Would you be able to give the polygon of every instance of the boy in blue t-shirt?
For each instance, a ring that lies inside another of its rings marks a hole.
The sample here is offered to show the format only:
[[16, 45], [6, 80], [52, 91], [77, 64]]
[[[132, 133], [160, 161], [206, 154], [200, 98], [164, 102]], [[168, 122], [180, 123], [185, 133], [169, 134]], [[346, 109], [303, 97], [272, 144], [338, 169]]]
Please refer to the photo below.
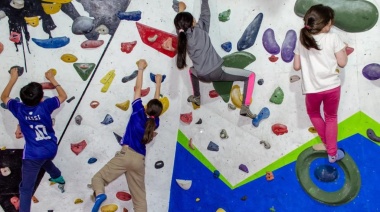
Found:
[[66, 93], [55, 79], [52, 70], [46, 71], [45, 76], [55, 87], [59, 95], [42, 101], [43, 97], [43, 92], [42, 85], [36, 82], [32, 82], [22, 88], [20, 92], [21, 103], [9, 97], [11, 91], [18, 78], [17, 68], [12, 68], [10, 72], [11, 78], [1, 94], [1, 99], [7, 106], [7, 107], [18, 120], [23, 136], [24, 134], [25, 142], [22, 161], [22, 180], [19, 187], [20, 199], [20, 203], [19, 212], [30, 212], [31, 201], [36, 180], [39, 172], [42, 167], [50, 176], [50, 181], [61, 184], [60, 187], [63, 193], [63, 185], [65, 182], [59, 169], [54, 165], [52, 161], [56, 154], [58, 146], [51, 117], [51, 113], [61, 106], [59, 105], [67, 99]]

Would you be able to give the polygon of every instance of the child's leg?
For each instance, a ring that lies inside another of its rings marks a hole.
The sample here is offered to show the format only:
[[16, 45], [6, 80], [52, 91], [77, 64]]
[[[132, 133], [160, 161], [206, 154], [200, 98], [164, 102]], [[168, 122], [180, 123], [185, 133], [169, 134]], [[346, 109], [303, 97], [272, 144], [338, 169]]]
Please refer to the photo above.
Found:
[[37, 176], [45, 160], [35, 160], [23, 159], [22, 162], [22, 180], [19, 187], [20, 197], [20, 205], [19, 212], [30, 212], [31, 205], [31, 201], [33, 194], [34, 189]]
[[51, 160], [45, 160], [47, 161], [43, 164], [42, 168], [49, 174], [52, 179], [55, 179], [60, 177], [61, 176], [61, 172], [54, 164]]
[[325, 122], [322, 117], [320, 113], [320, 106], [322, 102], [323, 98], [323, 94], [319, 93], [314, 93], [312, 94], [306, 94], [306, 96], [305, 100], [307, 112], [310, 119], [310, 120], [315, 128], [323, 143], [326, 144], [325, 135]]
[[197, 76], [196, 75], [195, 76], [196, 72], [192, 66], [189, 70], [189, 73], [193, 89], [193, 95], [189, 96], [187, 100], [188, 102], [192, 102], [199, 106], [200, 104], [200, 91], [199, 80]]

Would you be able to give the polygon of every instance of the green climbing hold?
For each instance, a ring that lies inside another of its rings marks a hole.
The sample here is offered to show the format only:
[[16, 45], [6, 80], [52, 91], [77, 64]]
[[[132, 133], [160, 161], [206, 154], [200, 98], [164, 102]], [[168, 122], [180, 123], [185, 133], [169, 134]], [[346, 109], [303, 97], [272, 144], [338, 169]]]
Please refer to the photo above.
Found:
[[284, 93], [280, 87], [277, 87], [272, 95], [270, 99], [270, 103], [271, 102], [275, 104], [281, 104], [283, 101], [284, 97]]
[[229, 19], [230, 13], [231, 15], [231, 10], [229, 9], [220, 13], [219, 14], [218, 19], [219, 17], [219, 21], [224, 22], [228, 21]]
[[91, 74], [95, 67], [95, 64], [93, 63], [74, 63], [73, 65], [75, 69], [79, 75], [82, 79], [84, 81], [86, 81]]
[[[248, 52], [242, 51], [238, 52], [235, 52], [229, 55], [227, 55], [222, 58], [223, 60], [223, 66], [243, 69], [250, 64], [256, 60], [255, 56]], [[222, 97], [223, 101], [227, 103], [228, 102], [230, 98], [230, 94], [233, 83], [232, 81], [226, 81], [220, 82], [222, 81], [216, 82], [217, 81], [213, 82], [213, 85], [217, 93]]]
[[297, 0], [295, 4], [294, 10], [297, 16], [303, 17], [307, 10], [312, 6], [318, 4], [322, 4], [331, 7], [335, 12], [334, 25], [339, 28], [345, 31], [350, 32], [361, 32], [366, 31], [370, 29], [376, 25], [378, 18], [379, 14], [377, 9], [375, 5], [369, 1], [361, 0], [336, 0], [332, 1], [330, 0]]

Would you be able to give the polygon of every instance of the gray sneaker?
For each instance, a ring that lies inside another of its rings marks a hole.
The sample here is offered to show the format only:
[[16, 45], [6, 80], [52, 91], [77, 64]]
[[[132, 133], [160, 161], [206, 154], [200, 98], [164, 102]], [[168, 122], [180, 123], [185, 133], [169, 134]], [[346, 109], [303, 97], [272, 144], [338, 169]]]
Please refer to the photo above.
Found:
[[240, 115], [242, 116], [246, 116], [252, 119], [256, 118], [256, 114], [254, 114], [250, 111], [249, 106], [245, 105], [243, 105], [241, 106]]
[[197, 105], [198, 106], [200, 106], [201, 102], [200, 101], [200, 96], [196, 96], [192, 95], [188, 97], [187, 100], [189, 102], [191, 102]]

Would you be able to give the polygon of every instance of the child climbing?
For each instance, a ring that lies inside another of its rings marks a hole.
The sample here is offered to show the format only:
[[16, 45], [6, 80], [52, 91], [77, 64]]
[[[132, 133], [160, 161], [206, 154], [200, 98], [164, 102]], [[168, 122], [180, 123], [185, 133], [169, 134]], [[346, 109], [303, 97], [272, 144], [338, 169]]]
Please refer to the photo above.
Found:
[[179, 12], [174, 19], [174, 24], [178, 35], [177, 56], [177, 66], [180, 70], [186, 67], [186, 55], [188, 54], [194, 65], [189, 70], [193, 91], [193, 95], [189, 96], [187, 100], [199, 106], [201, 103], [201, 98], [200, 94], [199, 81], [207, 82], [220, 81], [244, 81], [243, 103], [239, 114], [253, 119], [257, 116], [251, 112], [249, 108], [254, 87], [255, 77], [255, 73], [247, 70], [222, 66], [223, 60], [217, 53], [212, 45], [208, 32], [209, 32], [210, 22], [210, 10], [208, 0], [202, 0], [200, 17], [197, 23], [190, 12]]
[[159, 117], [163, 109], [163, 104], [159, 101], [162, 76], [158, 74], [155, 76], [156, 88], [154, 98], [149, 101], [145, 109], [142, 103], [141, 95], [143, 76], [143, 72], [147, 66], [146, 60], [141, 59], [137, 63], [138, 67], [138, 71], [135, 88], [134, 99], [132, 103], [132, 113], [127, 125], [125, 133], [123, 137], [120, 141], [122, 147], [109, 162], [92, 177], [92, 188], [94, 191], [95, 203], [91, 212], [98, 212], [100, 206], [107, 197], [105, 193], [105, 186], [123, 174], [126, 176], [129, 189], [131, 193], [134, 210], [136, 212], [146, 212], [147, 210], [146, 194], [145, 189], [145, 163], [146, 147], [145, 145], [151, 142], [156, 133], [154, 131], [159, 127]]
[[[296, 71], [301, 70], [302, 76], [302, 88], [303, 92], [306, 96], [305, 100], [308, 115], [323, 143], [327, 151], [329, 162], [332, 163], [345, 157], [343, 149], [337, 149], [337, 133], [338, 129], [337, 122], [337, 114], [340, 98], [340, 81], [339, 74], [336, 70], [338, 66], [342, 68], [347, 64], [346, 44], [341, 40], [337, 34], [331, 32], [330, 30], [334, 21], [334, 10], [330, 7], [319, 4], [311, 7], [306, 13], [304, 17], [304, 26], [300, 31], [300, 38], [294, 52], [295, 54], [293, 66]], [[324, 120], [321, 115], [320, 107], [323, 102]]]
[[56, 167], [52, 161], [56, 154], [58, 149], [57, 138], [54, 131], [52, 122], [51, 113], [56, 109], [66, 100], [67, 96], [64, 90], [56, 80], [52, 71], [50, 70], [45, 73], [45, 77], [54, 85], [59, 95], [42, 101], [44, 92], [41, 84], [34, 82], [29, 83], [20, 90], [20, 96], [22, 103], [9, 97], [10, 93], [18, 78], [18, 73], [17, 68], [12, 68], [10, 73], [11, 75], [10, 80], [2, 92], [1, 99], [14, 116], [18, 119], [21, 131], [25, 138], [25, 143], [22, 161], [22, 179], [19, 187], [20, 197], [20, 212], [30, 212], [31, 201], [34, 190], [35, 184], [39, 171], [43, 168], [50, 176], [50, 181], [60, 184], [62, 192], [65, 181], [61, 175], [61, 171]]

